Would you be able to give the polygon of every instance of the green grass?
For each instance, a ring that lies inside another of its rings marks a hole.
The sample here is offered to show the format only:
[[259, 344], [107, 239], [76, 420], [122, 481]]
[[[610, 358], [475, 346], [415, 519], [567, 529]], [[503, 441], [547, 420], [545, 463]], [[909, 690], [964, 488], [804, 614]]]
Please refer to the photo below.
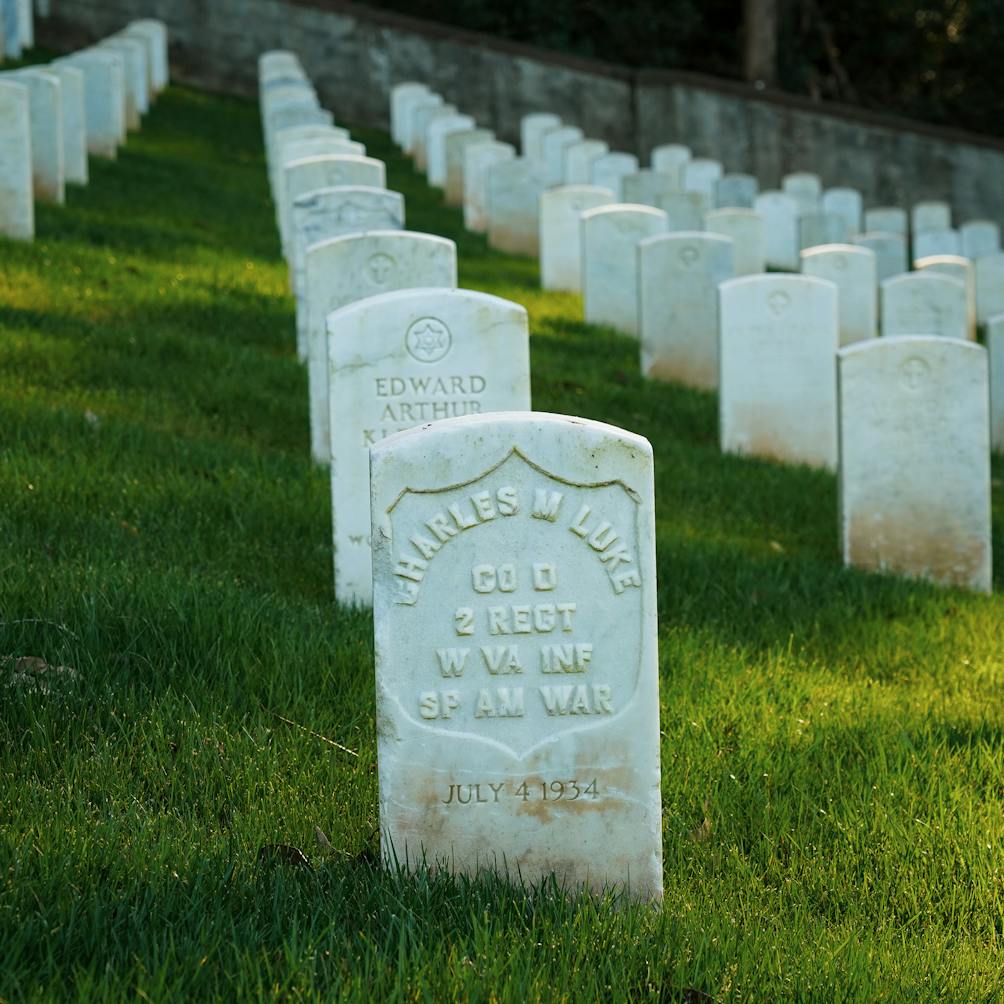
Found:
[[[0, 680], [27, 656], [76, 671], [55, 676], [47, 692], [0, 685], [0, 1001], [78, 1000], [671, 1001], [746, 1001], [999, 1001], [1004, 993], [1004, 469], [995, 463], [996, 596], [987, 598], [842, 570], [836, 543], [836, 484], [831, 474], [720, 455], [713, 395], [640, 380], [634, 342], [583, 324], [578, 298], [539, 292], [535, 263], [493, 253], [445, 209], [378, 132], [356, 131], [407, 198], [409, 225], [457, 240], [462, 283], [525, 303], [531, 314], [534, 407], [600, 419], [649, 436], [656, 450], [666, 899], [662, 911], [564, 896], [548, 885], [525, 892], [499, 882], [397, 877], [375, 867], [376, 794], [371, 617], [332, 604], [327, 477], [308, 463], [306, 375], [295, 359], [292, 310], [267, 193], [255, 107], [178, 88], [166, 92], [115, 164], [92, 161], [92, 181], [62, 208], [39, 207], [35, 244], [0, 243]], [[311, 861], [306, 869], [259, 849], [272, 843], [298, 846]]]

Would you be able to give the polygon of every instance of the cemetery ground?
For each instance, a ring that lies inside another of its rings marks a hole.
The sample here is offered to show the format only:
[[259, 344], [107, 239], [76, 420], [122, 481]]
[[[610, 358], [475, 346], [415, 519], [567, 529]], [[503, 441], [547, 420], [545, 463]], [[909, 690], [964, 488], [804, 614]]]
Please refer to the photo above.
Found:
[[1004, 463], [994, 464], [995, 595], [990, 598], [844, 570], [840, 565], [834, 475], [720, 454], [715, 396], [640, 379], [636, 342], [584, 324], [578, 297], [539, 292], [536, 263], [491, 252], [418, 178], [382, 133], [352, 130], [388, 167], [388, 187], [406, 194], [408, 228], [450, 236], [458, 243], [461, 284], [516, 300], [530, 309], [534, 408], [603, 420], [646, 435], [656, 452], [666, 902], [661, 910], [563, 895], [548, 884], [525, 893], [494, 880], [394, 876], [378, 868], [372, 617], [332, 603], [328, 475], [309, 462], [306, 373], [294, 356], [293, 306], [279, 254], [254, 104], [172, 87], [112, 164], [92, 159], [90, 187], [70, 190], [66, 208], [39, 206], [37, 242], [0, 244], [0, 492], [0, 1001], [265, 998], [397, 1001], [1000, 1000], [1004, 988]]

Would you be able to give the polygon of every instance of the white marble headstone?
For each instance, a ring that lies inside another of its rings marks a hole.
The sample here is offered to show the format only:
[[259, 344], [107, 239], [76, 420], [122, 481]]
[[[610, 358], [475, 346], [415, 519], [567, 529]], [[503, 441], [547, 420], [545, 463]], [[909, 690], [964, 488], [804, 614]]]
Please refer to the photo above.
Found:
[[878, 285], [875, 254], [869, 249], [853, 245], [833, 244], [806, 249], [801, 254], [802, 273], [832, 282], [838, 287], [839, 344], [843, 346], [878, 336]]
[[438, 419], [504, 411], [529, 411], [530, 405], [528, 315], [521, 305], [473, 290], [408, 289], [365, 298], [328, 315], [331, 418], [331, 478], [335, 565], [335, 591], [338, 602], [368, 604], [372, 596], [368, 448], [390, 434]]
[[715, 186], [718, 180], [722, 177], [723, 171], [722, 165], [717, 161], [705, 158], [696, 158], [684, 162], [681, 168], [681, 185], [684, 190], [700, 193], [703, 199], [706, 211], [710, 211], [714, 205]]
[[84, 76], [84, 97], [87, 153], [111, 159], [116, 159], [118, 145], [126, 130], [124, 118], [124, 78], [123, 63], [120, 57], [107, 51], [93, 49], [74, 54], [65, 60], [70, 65], [80, 68]]
[[446, 146], [448, 138], [452, 134], [473, 129], [476, 124], [471, 116], [454, 114], [435, 117], [427, 129], [427, 178], [430, 185], [440, 188], [445, 188], [447, 180], [447, 161]]
[[995, 315], [1004, 314], [1004, 253], [981, 256], [974, 263], [974, 274], [977, 320], [979, 324], [986, 324]]
[[427, 85], [421, 82], [409, 81], [395, 85], [391, 88], [390, 111], [391, 137], [398, 146], [402, 144], [403, 123], [409, 102], [420, 96], [424, 96], [430, 92]]
[[964, 257], [953, 255], [936, 255], [920, 259], [915, 264], [915, 269], [921, 273], [929, 271], [950, 276], [962, 282], [966, 291], [968, 334], [970, 340], [976, 340], [977, 319], [976, 306], [975, 274], [973, 263]]
[[677, 191], [665, 194], [659, 201], [658, 207], [667, 213], [667, 225], [669, 231], [697, 231], [703, 229], [705, 212], [705, 198], [701, 193]]
[[410, 122], [414, 107], [431, 93], [430, 89], [424, 84], [420, 84], [411, 89], [404, 91], [396, 97], [396, 111], [392, 106], [393, 138], [395, 143], [402, 149], [406, 149], [410, 132]]
[[487, 218], [488, 244], [495, 250], [535, 257], [539, 254], [539, 197], [546, 187], [546, 167], [542, 160], [517, 158], [509, 160], [500, 160], [490, 164], [486, 172]]
[[837, 187], [824, 190], [820, 202], [821, 212], [842, 218], [844, 225], [844, 230], [847, 239], [862, 232], [863, 216], [863, 201], [861, 193], [855, 189], [847, 187]]
[[671, 143], [658, 146], [651, 151], [650, 162], [652, 169], [669, 174], [682, 184], [682, 166], [692, 158], [692, 153], [689, 147], [679, 144]]
[[829, 244], [842, 243], [849, 241], [852, 235], [844, 218], [837, 214], [818, 211], [800, 214], [798, 221], [800, 250], [804, 250], [808, 248]]
[[543, 135], [548, 130], [559, 127], [562, 123], [560, 117], [551, 113], [533, 113], [522, 117], [520, 125], [520, 148], [522, 159], [543, 160], [543, 152], [541, 143]]
[[307, 350], [311, 451], [314, 459], [327, 465], [331, 453], [328, 342], [327, 316], [332, 312], [365, 297], [408, 288], [431, 287], [457, 288], [456, 245], [445, 238], [415, 232], [372, 230], [325, 240], [311, 246], [306, 250], [303, 316]]
[[516, 149], [510, 144], [492, 141], [468, 147], [464, 153], [464, 224], [467, 229], [477, 233], [486, 233], [488, 226], [488, 170], [494, 163], [516, 159]]
[[455, 105], [445, 103], [437, 106], [420, 106], [414, 117], [414, 127], [415, 135], [412, 152], [415, 167], [427, 175], [429, 168], [429, 151], [430, 131], [437, 120], [447, 118], [452, 118], [458, 115], [458, 110]]
[[416, 98], [413, 102], [407, 103], [407, 118], [402, 124], [403, 150], [414, 157], [418, 142], [425, 137], [421, 134], [427, 124], [428, 117], [432, 109], [444, 106], [444, 100], [442, 96], [436, 93], [429, 92]]
[[582, 238], [582, 273], [584, 316], [587, 323], [608, 325], [625, 334], [637, 336], [639, 331], [638, 312], [638, 245], [644, 239], [667, 231], [668, 221], [664, 211], [652, 207], [619, 203], [586, 211], [581, 216]]
[[542, 158], [545, 165], [546, 179], [548, 187], [563, 184], [565, 153], [569, 146], [582, 141], [584, 138], [582, 130], [573, 126], [561, 125], [543, 133], [541, 140]]
[[732, 239], [720, 235], [697, 232], [674, 232], [644, 239], [639, 245], [639, 314], [642, 375], [654, 378], [675, 381], [703, 389], [717, 388], [719, 323], [718, 284], [734, 277]]
[[754, 209], [764, 218], [765, 256], [767, 266], [776, 270], [796, 271], [799, 267], [799, 252], [798, 203], [792, 195], [776, 190], [760, 192], [754, 200]]
[[531, 413], [455, 419], [403, 433], [374, 446], [371, 456], [379, 797], [383, 857], [387, 865], [468, 873], [493, 869], [514, 881], [537, 885], [552, 876], [560, 889], [623, 893], [637, 900], [660, 900], [662, 893], [659, 706], [652, 447], [637, 435], [581, 418]]
[[34, 235], [34, 211], [32, 177], [31, 134], [28, 90], [24, 85], [9, 78], [4, 78], [0, 83], [0, 233], [9, 238], [31, 240]]
[[871, 250], [876, 256], [877, 279], [880, 283], [886, 279], [905, 273], [909, 269], [906, 238], [902, 234], [891, 232], [882, 232], [874, 231], [859, 235], [851, 239], [850, 243]]
[[733, 242], [733, 265], [735, 277], [765, 272], [765, 237], [763, 217], [755, 210], [738, 208], [726, 208], [712, 211], [706, 214], [704, 229], [708, 232], [731, 238]]
[[446, 180], [444, 192], [444, 201], [447, 206], [460, 207], [464, 204], [465, 174], [465, 157], [467, 148], [481, 144], [494, 142], [496, 136], [492, 130], [472, 128], [447, 134], [445, 145], [446, 169]]
[[1001, 252], [1000, 229], [997, 223], [987, 220], [972, 220], [963, 224], [959, 229], [962, 255], [974, 261], [982, 256], [996, 254]]
[[986, 351], [980, 346], [955, 340], [917, 336], [878, 339], [842, 349], [838, 355], [840, 468], [839, 487], [841, 536], [845, 564], [989, 592], [991, 588], [991, 547], [989, 429]]
[[896, 207], [875, 207], [864, 211], [864, 232], [877, 232], [894, 233], [906, 236], [908, 232], [908, 216], [906, 210]]
[[62, 128], [65, 182], [75, 184], [88, 184], [87, 128], [86, 117], [84, 72], [81, 68], [64, 61], [57, 61], [48, 65], [48, 70], [59, 78], [61, 89]]
[[991, 449], [996, 452], [1004, 454], [1004, 312], [989, 318], [986, 325], [986, 343], [988, 351], [990, 371], [990, 425]]
[[720, 438], [723, 451], [835, 469], [837, 452], [834, 359], [839, 343], [836, 286], [828, 281], [801, 275], [760, 275], [733, 279], [720, 285], [720, 344], [719, 389]]
[[565, 185], [589, 185], [591, 180], [591, 165], [593, 160], [609, 152], [609, 148], [607, 142], [590, 139], [585, 139], [567, 146], [564, 150], [564, 169], [563, 180]]
[[659, 208], [661, 200], [666, 196], [680, 192], [679, 183], [667, 174], [648, 169], [643, 169], [634, 173], [625, 175], [621, 179], [621, 200], [627, 203], [642, 204]]
[[611, 190], [597, 187], [580, 185], [566, 185], [544, 191], [540, 197], [540, 253], [541, 285], [543, 289], [582, 292], [581, 261], [582, 257], [580, 216], [584, 211], [615, 203], [617, 199]]
[[622, 180], [626, 175], [636, 173], [639, 168], [638, 159], [634, 154], [613, 151], [603, 154], [593, 159], [590, 165], [590, 183], [595, 186], [608, 188], [614, 192], [619, 199], [623, 198], [621, 188]]
[[914, 335], [930, 335], [966, 339], [968, 335], [968, 314], [966, 288], [963, 281], [928, 271], [923, 273], [913, 272], [893, 277], [881, 282], [881, 327], [883, 336]]
[[794, 198], [798, 206], [799, 216], [819, 211], [820, 201], [822, 193], [822, 185], [819, 176], [810, 172], [794, 172], [786, 175], [782, 178], [782, 190]]
[[715, 185], [714, 207], [719, 208], [743, 208], [752, 209], [758, 190], [758, 181], [753, 175], [740, 173], [728, 173], [718, 179]]
[[[306, 251], [311, 245], [330, 238], [373, 230], [401, 230], [405, 224], [405, 208], [403, 196], [399, 193], [368, 186], [339, 186], [331, 188], [311, 190], [293, 201], [292, 209], [292, 238], [293, 290], [296, 297], [296, 333], [299, 358], [306, 360], [308, 355], [305, 304], [305, 275], [304, 266]], [[327, 462], [327, 456], [314, 456], [321, 463]]]
[[916, 203], [911, 210], [911, 230], [914, 236], [927, 231], [951, 229], [951, 209], [948, 203], [940, 200], [929, 200]]
[[959, 231], [952, 229], [941, 229], [939, 230], [928, 230], [913, 234], [912, 251], [914, 260], [939, 255], [961, 255], [961, 241]]
[[65, 203], [65, 171], [62, 126], [62, 109], [61, 84], [58, 77], [47, 69], [33, 68], [15, 71], [9, 78], [22, 85], [28, 90], [31, 133], [32, 177], [35, 199], [61, 205]]

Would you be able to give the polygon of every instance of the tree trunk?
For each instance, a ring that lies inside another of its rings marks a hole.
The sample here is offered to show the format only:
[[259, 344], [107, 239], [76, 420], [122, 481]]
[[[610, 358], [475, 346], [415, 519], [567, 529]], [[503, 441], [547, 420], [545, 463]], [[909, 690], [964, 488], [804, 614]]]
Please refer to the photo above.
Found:
[[744, 0], [745, 37], [744, 70], [745, 79], [751, 82], [761, 82], [769, 87], [776, 84], [777, 66], [778, 0]]

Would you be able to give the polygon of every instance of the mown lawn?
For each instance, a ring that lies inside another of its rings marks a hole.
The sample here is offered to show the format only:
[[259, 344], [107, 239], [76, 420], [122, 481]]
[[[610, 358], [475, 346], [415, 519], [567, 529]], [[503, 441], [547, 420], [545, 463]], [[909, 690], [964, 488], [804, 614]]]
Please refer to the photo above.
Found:
[[409, 226], [458, 240], [462, 283], [520, 301], [531, 310], [534, 406], [599, 419], [645, 434], [656, 447], [666, 896], [662, 911], [562, 896], [557, 889], [390, 876], [375, 865], [377, 819], [371, 617], [332, 604], [327, 476], [309, 463], [305, 372], [295, 360], [292, 305], [280, 261], [254, 105], [176, 88], [165, 94], [114, 164], [93, 161], [90, 187], [71, 190], [66, 208], [39, 207], [37, 242], [0, 248], [0, 1001], [240, 999], [418, 1001], [1000, 1001], [1004, 985], [1004, 464], [995, 463], [996, 596], [987, 598], [843, 571], [837, 554], [835, 477], [824, 473], [719, 455], [714, 396], [639, 379], [635, 342], [583, 324], [578, 298], [539, 292], [535, 263], [489, 252], [425, 186], [379, 132], [357, 131], [407, 198]]

